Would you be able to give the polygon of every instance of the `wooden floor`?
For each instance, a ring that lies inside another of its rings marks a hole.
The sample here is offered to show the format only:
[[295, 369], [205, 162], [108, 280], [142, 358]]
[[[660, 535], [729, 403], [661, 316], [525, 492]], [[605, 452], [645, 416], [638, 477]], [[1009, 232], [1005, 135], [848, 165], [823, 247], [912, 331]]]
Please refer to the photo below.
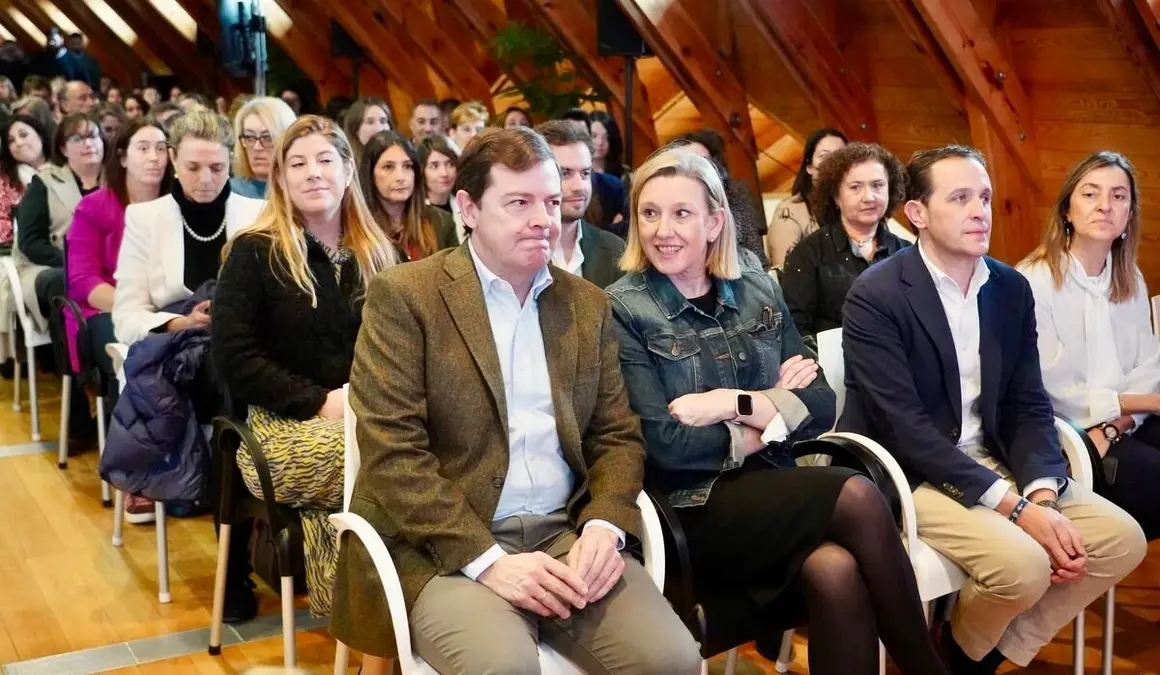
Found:
[[[209, 626], [216, 547], [210, 518], [168, 519], [172, 603], [158, 604], [154, 527], [126, 525], [123, 548], [111, 546], [112, 513], [101, 506], [95, 451], [72, 458], [67, 470], [58, 470], [53, 452], [0, 458], [0, 664]], [[1160, 544], [1155, 544], [1146, 562], [1119, 587], [1115, 667], [1120, 675], [1160, 673]], [[115, 671], [121, 673], [242, 673], [252, 666], [279, 664], [282, 658], [280, 637], [226, 647], [219, 658], [201, 653]], [[0, 380], [0, 447], [30, 443], [29, 412], [13, 413], [11, 381]], [[298, 634], [299, 666], [309, 673], [330, 673], [334, 654], [333, 642], [322, 629]], [[1063, 675], [1070, 673], [1071, 631], [1068, 627], [1025, 673]], [[46, 441], [56, 440], [59, 418], [59, 384], [41, 376], [42, 432]], [[1088, 611], [1087, 672], [1098, 673], [1101, 617], [1096, 611]], [[737, 673], [775, 673], [772, 666], [747, 648]], [[270, 589], [260, 586], [261, 613], [273, 615], [279, 612], [278, 598]], [[806, 673], [807, 644], [799, 637], [791, 673]]]

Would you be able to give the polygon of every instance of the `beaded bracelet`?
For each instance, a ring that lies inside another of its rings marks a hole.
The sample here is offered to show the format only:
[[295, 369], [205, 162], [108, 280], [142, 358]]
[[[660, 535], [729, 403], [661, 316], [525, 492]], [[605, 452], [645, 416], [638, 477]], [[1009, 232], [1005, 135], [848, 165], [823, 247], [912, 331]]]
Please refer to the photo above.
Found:
[[1018, 519], [1022, 512], [1029, 503], [1025, 498], [1020, 498], [1019, 501], [1013, 509], [1009, 517], [1009, 520], [1014, 523]]

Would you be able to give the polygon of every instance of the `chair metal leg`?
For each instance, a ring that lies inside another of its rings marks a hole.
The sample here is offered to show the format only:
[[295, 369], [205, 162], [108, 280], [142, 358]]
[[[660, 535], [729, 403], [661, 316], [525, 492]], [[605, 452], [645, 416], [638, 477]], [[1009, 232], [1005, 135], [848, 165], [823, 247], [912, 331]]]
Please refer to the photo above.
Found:
[[21, 364], [17, 349], [16, 330], [17, 330], [16, 319], [13, 317], [13, 324], [8, 334], [9, 338], [9, 351], [14, 363], [14, 378], [13, 401], [12, 407], [15, 412], [20, 412], [22, 407], [20, 394], [22, 374], [21, 373]]
[[1104, 633], [1104, 641], [1102, 655], [1101, 675], [1112, 675], [1113, 670], [1115, 622], [1115, 587], [1113, 586], [1107, 592], [1105, 598], [1104, 623], [1103, 629]]
[[775, 664], [775, 670], [779, 673], [788, 673], [790, 665], [793, 660], [793, 644], [794, 630], [784, 631], [781, 643], [777, 662]]
[[1085, 632], [1085, 610], [1081, 610], [1074, 622], [1073, 637], [1073, 671], [1074, 675], [1084, 675], [1085, 671], [1084, 664]]
[[125, 507], [124, 499], [126, 494], [120, 490], [115, 490], [113, 511], [114, 509], [114, 519], [112, 541], [112, 545], [118, 547], [122, 546], [123, 542], [124, 511]]
[[219, 655], [221, 651], [221, 638], [223, 623], [227, 571], [230, 547], [231, 525], [223, 522], [220, 526], [218, 538], [218, 549], [211, 620], [210, 639], [207, 652], [212, 655]]
[[159, 602], [165, 604], [171, 601], [169, 585], [169, 574], [166, 518], [163, 502], [155, 501], [156, 539], [158, 564]]
[[336, 647], [334, 671], [334, 675], [346, 675], [349, 667], [349, 647], [340, 641], [336, 641]]
[[[106, 438], [106, 430], [104, 402], [103, 396], [98, 394], [96, 401], [97, 415], [98, 445], [99, 456], [103, 456]], [[102, 506], [109, 509], [112, 505], [110, 491], [110, 485], [106, 482], [102, 480], [101, 489]]]
[[[61, 400], [60, 425], [58, 447], [58, 468], [63, 469], [67, 469], [69, 416], [71, 400], [71, 375], [62, 375], [61, 382], [62, 389]], [[34, 416], [36, 409], [34, 408]]]
[[[284, 667], [294, 667], [296, 663], [294, 592], [294, 576], [283, 576], [280, 578], [281, 584], [282, 621], [283, 626], [284, 662]], [[726, 675], [732, 675], [731, 671]]]
[[724, 675], [735, 675], [736, 668], [738, 657], [738, 649], [735, 647], [727, 651]]
[[29, 392], [32, 422], [32, 432], [31, 441], [37, 442], [41, 441], [39, 410], [37, 378], [36, 373], [34, 348], [31, 346], [26, 346]]

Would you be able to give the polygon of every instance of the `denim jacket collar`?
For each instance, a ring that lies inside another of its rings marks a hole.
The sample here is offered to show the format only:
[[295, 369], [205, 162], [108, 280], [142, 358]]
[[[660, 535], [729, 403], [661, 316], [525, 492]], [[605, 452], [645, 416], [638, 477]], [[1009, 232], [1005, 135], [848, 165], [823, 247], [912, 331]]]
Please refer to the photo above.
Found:
[[[694, 307], [675, 286], [668, 276], [650, 267], [643, 275], [649, 291], [670, 321], [686, 310], [695, 311]], [[716, 288], [719, 305], [723, 305], [737, 311], [738, 307], [735, 298], [732, 281], [713, 277], [713, 281]]]

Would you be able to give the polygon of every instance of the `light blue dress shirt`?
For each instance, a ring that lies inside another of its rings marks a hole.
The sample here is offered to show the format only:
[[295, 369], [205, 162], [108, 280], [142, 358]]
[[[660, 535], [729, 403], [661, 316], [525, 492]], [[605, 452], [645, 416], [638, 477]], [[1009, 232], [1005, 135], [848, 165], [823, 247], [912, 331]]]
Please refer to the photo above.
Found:
[[[563, 510], [574, 486], [573, 474], [564, 457], [557, 430], [548, 365], [539, 318], [538, 296], [554, 282], [546, 264], [536, 275], [529, 295], [522, 307], [512, 286], [486, 267], [475, 252], [473, 242], [469, 240], [468, 247], [478, 274], [503, 377], [508, 413], [509, 459], [508, 471], [494, 516], [494, 521], [520, 515], [546, 515]], [[461, 570], [473, 580], [506, 553], [496, 544]], [[607, 521], [591, 520], [585, 526], [604, 526], [616, 533], [623, 547], [624, 532]]]

